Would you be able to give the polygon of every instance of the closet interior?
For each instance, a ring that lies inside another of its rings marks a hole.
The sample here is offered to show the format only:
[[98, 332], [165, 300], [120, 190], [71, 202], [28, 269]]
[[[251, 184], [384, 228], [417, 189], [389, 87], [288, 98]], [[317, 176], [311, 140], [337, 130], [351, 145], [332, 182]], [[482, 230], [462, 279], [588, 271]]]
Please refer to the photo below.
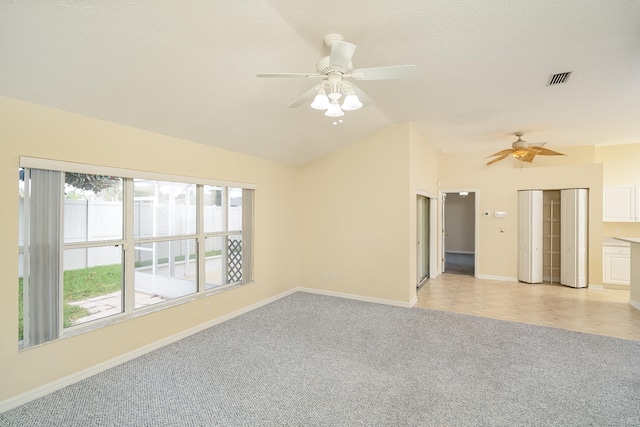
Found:
[[560, 209], [561, 205], [560, 198], [560, 190], [547, 190], [542, 192], [543, 196], [543, 259], [542, 263], [543, 281], [551, 283], [560, 283], [560, 277]]

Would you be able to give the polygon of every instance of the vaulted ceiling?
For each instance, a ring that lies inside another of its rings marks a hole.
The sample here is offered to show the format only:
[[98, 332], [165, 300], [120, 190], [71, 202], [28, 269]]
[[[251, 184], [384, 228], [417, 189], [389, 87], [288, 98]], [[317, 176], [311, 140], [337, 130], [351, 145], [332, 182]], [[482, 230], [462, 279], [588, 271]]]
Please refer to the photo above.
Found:
[[[493, 151], [509, 147], [515, 131], [523, 131], [528, 142], [547, 141], [547, 148], [581, 145], [640, 143], [640, 0], [404, 0], [400, 1], [272, 0], [223, 1], [209, 0], [126, 0], [112, 1], [64, 0], [56, 1], [4, 1], [0, 3], [0, 95], [14, 98], [295, 165], [303, 164], [395, 122], [411, 122], [434, 149], [448, 151]], [[287, 106], [318, 82], [311, 79], [258, 79], [255, 74], [267, 72], [315, 72], [315, 63], [329, 52], [321, 38], [331, 32], [358, 46], [352, 60], [355, 68], [408, 64], [417, 65], [417, 76], [411, 80], [365, 81], [357, 85], [375, 102], [366, 108], [346, 113], [340, 126], [306, 104], [294, 109]], [[565, 84], [547, 85], [551, 74], [573, 72]]]

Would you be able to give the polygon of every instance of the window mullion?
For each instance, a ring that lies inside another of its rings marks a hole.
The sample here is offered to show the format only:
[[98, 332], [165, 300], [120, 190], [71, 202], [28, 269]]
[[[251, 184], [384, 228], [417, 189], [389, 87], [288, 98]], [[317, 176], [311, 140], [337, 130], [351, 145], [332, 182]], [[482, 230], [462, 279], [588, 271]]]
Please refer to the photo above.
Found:
[[197, 236], [196, 240], [197, 260], [197, 291], [201, 293], [205, 291], [206, 285], [205, 286], [206, 278], [205, 276], [206, 272], [206, 262], [204, 230], [204, 185], [197, 185], [196, 190], [196, 232]]
[[123, 278], [124, 280], [123, 289], [124, 293], [123, 300], [123, 313], [130, 313], [134, 311], [135, 307], [134, 271], [135, 265], [135, 252], [134, 248], [135, 244], [133, 235], [134, 225], [134, 203], [133, 180], [130, 178], [125, 178], [123, 183], [124, 187], [123, 192], [124, 215], [123, 228], [124, 246], [123, 244], [124, 266]]
[[[222, 239], [223, 240], [221, 257], [222, 263], [222, 284], [228, 284], [228, 257], [229, 237], [226, 233]], [[228, 232], [229, 204], [229, 187], [222, 187], [222, 199], [221, 201], [222, 207], [221, 211], [222, 215], [222, 229], [226, 232]]]

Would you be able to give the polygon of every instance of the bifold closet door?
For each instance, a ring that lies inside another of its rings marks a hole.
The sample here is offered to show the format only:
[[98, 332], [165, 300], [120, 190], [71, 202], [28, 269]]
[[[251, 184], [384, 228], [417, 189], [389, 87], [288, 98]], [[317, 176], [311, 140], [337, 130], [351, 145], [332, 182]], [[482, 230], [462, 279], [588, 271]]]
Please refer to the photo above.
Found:
[[587, 260], [588, 254], [587, 247], [588, 225], [588, 193], [586, 189], [566, 189], [561, 191], [561, 236], [560, 241], [561, 247], [560, 262], [561, 284], [572, 287], [586, 287], [588, 283], [587, 271], [588, 265]]
[[524, 190], [518, 192], [518, 280], [529, 283], [541, 283], [543, 279], [543, 254], [542, 250], [543, 240], [543, 192], [540, 190]]

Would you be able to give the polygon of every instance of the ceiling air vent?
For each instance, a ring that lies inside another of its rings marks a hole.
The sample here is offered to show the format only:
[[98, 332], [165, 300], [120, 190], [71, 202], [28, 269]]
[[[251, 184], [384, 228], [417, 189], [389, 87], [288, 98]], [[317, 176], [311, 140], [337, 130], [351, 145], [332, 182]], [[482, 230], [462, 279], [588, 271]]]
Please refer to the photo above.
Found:
[[562, 73], [552, 74], [549, 80], [548, 83], [549, 86], [554, 85], [556, 85], [566, 83], [572, 73], [573, 72], [564, 72]]

